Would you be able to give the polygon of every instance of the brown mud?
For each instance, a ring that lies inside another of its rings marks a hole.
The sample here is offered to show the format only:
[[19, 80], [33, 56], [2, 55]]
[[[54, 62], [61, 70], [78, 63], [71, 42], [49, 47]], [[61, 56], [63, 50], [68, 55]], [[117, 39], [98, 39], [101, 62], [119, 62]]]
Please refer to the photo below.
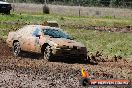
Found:
[[[99, 57], [99, 55], [91, 56], [90, 55], [91, 60], [94, 56], [94, 59], [97, 59], [96, 62], [98, 61], [98, 64], [88, 63], [84, 63], [76, 62], [72, 63], [60, 61], [53, 62], [49, 62], [42, 59], [36, 55], [32, 54], [26, 53], [26, 55], [21, 57], [14, 57], [11, 52], [6, 43], [3, 39], [0, 39], [0, 87], [20, 88], [44, 88], [79, 88], [83, 87], [79, 84], [79, 80], [81, 77], [81, 67], [83, 67], [86, 69], [90, 70], [89, 72], [94, 74], [95, 75], [94, 78], [97, 79], [127, 79], [131, 80], [132, 78], [132, 61], [129, 61], [119, 58], [114, 59], [109, 61], [110, 60], [106, 60], [98, 59]], [[128, 86], [122, 88], [131, 88], [132, 86], [132, 85], [130, 85]], [[113, 88], [118, 88], [120, 87], [113, 86]]]
[[[132, 26], [131, 25], [125, 26], [109, 26], [111, 27], [105, 26], [92, 26], [78, 25], [64, 24], [59, 26], [64, 27], [79, 29], [90, 30], [104, 31], [107, 32], [115, 32], [128, 33], [132, 33]], [[20, 26], [30, 24], [34, 24], [38, 25], [38, 23], [30, 23], [20, 22], [18, 19], [18, 22], [0, 22], [0, 24], [13, 25], [20, 25], [18, 26], [22, 25]]]
[[132, 26], [121, 26], [119, 27], [115, 26], [111, 27], [103, 26], [91, 26], [77, 25], [60, 25], [63, 27], [67, 27], [79, 29], [92, 30], [102, 31], [109, 32], [115, 32], [128, 33], [132, 33]]

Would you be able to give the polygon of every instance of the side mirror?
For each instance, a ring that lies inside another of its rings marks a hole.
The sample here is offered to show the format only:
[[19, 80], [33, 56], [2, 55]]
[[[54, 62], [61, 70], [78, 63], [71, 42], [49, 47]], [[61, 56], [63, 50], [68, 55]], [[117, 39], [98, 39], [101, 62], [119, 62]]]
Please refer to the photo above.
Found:
[[40, 36], [42, 35], [36, 35], [36, 37], [39, 37], [40, 40]]
[[75, 40], [77, 38], [73, 37], [72, 36], [71, 40]]

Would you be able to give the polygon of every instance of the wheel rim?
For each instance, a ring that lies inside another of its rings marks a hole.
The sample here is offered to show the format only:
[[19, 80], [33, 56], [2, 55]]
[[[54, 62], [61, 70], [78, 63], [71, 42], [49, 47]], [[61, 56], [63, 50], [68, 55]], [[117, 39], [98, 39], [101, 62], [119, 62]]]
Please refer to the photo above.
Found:
[[18, 55], [20, 51], [20, 48], [18, 44], [14, 44], [14, 47], [13, 51], [15, 56], [19, 56]]
[[46, 47], [45, 51], [44, 52], [44, 59], [47, 59], [48, 60], [50, 56], [50, 51], [49, 47]]

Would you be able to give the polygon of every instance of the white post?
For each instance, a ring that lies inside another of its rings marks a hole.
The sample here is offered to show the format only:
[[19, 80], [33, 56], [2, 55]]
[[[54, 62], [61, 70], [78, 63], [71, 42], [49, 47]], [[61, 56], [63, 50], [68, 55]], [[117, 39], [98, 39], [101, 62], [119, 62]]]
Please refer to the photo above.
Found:
[[45, 6], [47, 3], [47, 1], [45, 0]]
[[79, 6], [79, 18], [81, 14], [80, 4], [80, 1], [78, 0]]
[[13, 6], [12, 9], [14, 13], [15, 9], [14, 0], [13, 1]]

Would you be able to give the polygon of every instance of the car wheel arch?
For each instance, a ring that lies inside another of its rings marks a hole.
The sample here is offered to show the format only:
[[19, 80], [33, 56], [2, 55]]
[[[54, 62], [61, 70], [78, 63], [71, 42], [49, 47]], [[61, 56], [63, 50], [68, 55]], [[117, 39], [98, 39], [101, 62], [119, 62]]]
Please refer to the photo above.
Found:
[[18, 40], [14, 40], [12, 45], [14, 45], [15, 42], [20, 42]]
[[20, 44], [18, 40], [14, 40], [12, 45], [12, 49], [14, 56], [19, 56], [21, 51]]
[[41, 53], [43, 54], [44, 51], [47, 46], [51, 46], [47, 43], [44, 43], [41, 48]]

